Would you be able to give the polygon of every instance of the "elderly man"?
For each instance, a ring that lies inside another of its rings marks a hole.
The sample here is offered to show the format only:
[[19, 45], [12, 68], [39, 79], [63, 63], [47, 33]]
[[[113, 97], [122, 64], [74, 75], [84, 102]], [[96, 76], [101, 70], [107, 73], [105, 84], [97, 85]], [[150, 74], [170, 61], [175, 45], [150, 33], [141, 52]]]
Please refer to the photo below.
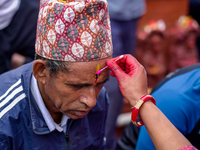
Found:
[[106, 66], [105, 61], [111, 57], [112, 53], [112, 47], [108, 11], [108, 3], [104, 0], [83, 1], [73, 0], [66, 1], [48, 0], [41, 1], [40, 11], [38, 18], [38, 22], [36, 40], [36, 60], [15, 70], [2, 74], [0, 77], [1, 82], [0, 87], [0, 149], [10, 149], [17, 150], [22, 149], [26, 150], [31, 149], [53, 150], [70, 149], [76, 150], [89, 149], [103, 149], [105, 145], [105, 125], [108, 106], [108, 99], [103, 86], [109, 77], [109, 71], [105, 70], [95, 79], [95, 74], [98, 69]]

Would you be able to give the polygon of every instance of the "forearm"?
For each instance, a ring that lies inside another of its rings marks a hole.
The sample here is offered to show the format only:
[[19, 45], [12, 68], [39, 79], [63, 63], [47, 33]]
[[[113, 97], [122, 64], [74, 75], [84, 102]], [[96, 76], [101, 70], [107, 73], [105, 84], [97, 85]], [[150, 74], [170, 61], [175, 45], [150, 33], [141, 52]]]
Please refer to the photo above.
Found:
[[191, 145], [191, 143], [180, 133], [166, 117], [152, 102], [148, 101], [141, 106], [140, 111], [140, 115], [149, 134], [153, 142], [156, 149], [163, 150], [177, 150], [187, 145]]
[[[132, 114], [132, 119], [133, 123], [140, 126], [142, 124], [141, 119], [137, 120], [137, 113], [139, 108], [139, 113], [142, 120], [155, 146], [159, 150], [177, 150], [187, 145], [192, 145], [174, 126], [158, 108], [153, 104], [154, 100], [153, 98], [152, 102], [145, 100], [150, 100], [146, 97], [142, 97], [147, 94], [147, 79], [146, 72], [143, 66], [139, 64], [139, 63], [135, 58], [130, 55], [124, 55], [122, 59], [118, 62], [115, 61], [115, 59], [107, 60], [108, 69], [112, 70], [111, 75], [116, 77], [119, 83], [119, 87], [121, 92], [125, 99], [129, 101], [130, 105], [134, 107]], [[141, 106], [142, 102], [137, 100], [147, 101]]]

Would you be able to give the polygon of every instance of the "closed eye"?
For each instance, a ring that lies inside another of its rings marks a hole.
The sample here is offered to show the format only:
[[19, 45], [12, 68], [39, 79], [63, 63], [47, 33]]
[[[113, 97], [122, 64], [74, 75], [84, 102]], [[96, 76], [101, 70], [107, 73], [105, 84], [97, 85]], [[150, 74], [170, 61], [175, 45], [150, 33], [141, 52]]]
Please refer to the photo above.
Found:
[[[80, 88], [88, 86], [91, 86], [93, 84], [66, 84], [69, 85], [74, 88]], [[98, 85], [103, 84], [105, 84], [109, 79], [108, 77], [107, 79], [101, 82], [97, 83]]]
[[70, 86], [77, 88], [80, 88], [91, 85], [89, 84], [75, 84]]

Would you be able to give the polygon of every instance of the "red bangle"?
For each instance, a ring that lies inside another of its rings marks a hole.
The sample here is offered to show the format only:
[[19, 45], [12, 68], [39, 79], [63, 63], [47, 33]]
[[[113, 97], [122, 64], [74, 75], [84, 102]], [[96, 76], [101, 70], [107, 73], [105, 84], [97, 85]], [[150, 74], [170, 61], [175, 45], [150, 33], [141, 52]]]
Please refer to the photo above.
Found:
[[137, 102], [132, 111], [132, 115], [131, 119], [134, 125], [139, 126], [140, 126], [144, 125], [142, 119], [140, 117], [138, 111], [139, 113], [139, 110], [143, 103], [149, 100], [151, 100], [153, 104], [157, 105], [156, 104], [156, 102], [153, 96], [149, 95], [144, 95], [146, 96], [141, 97], [139, 101]]

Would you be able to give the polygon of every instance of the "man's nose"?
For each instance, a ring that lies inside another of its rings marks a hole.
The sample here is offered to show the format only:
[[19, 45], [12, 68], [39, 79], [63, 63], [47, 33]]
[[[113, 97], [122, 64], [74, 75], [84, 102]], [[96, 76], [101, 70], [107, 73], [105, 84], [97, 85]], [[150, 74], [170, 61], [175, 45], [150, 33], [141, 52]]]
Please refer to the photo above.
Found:
[[95, 88], [93, 87], [89, 87], [87, 88], [83, 91], [82, 97], [81, 95], [80, 100], [80, 102], [83, 103], [90, 108], [94, 107], [96, 104], [96, 99], [97, 101], [96, 96]]

